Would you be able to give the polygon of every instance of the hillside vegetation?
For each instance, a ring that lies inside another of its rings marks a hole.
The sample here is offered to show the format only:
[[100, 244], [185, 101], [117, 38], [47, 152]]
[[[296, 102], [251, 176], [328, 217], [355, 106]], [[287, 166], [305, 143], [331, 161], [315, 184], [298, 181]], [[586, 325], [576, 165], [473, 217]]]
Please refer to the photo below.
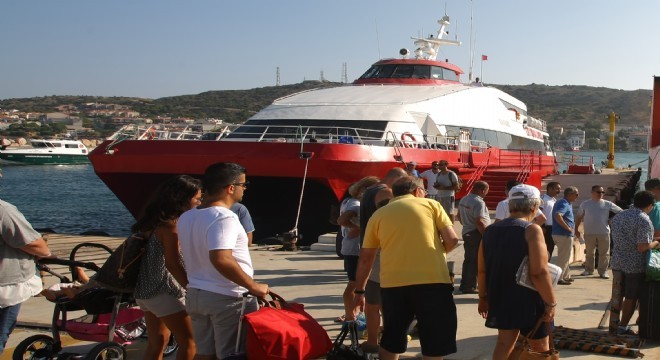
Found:
[[[54, 112], [56, 106], [66, 104], [78, 105], [88, 103], [110, 103], [130, 106], [144, 117], [168, 116], [173, 117], [206, 118], [216, 118], [235, 123], [241, 123], [276, 99], [297, 92], [322, 87], [340, 86], [340, 83], [309, 81], [297, 84], [257, 88], [246, 90], [209, 91], [195, 95], [186, 95], [151, 99], [124, 97], [56, 96], [0, 100], [0, 109], [16, 109], [28, 112]], [[546, 120], [551, 127], [570, 124], [581, 125], [588, 121], [605, 122], [608, 115], [612, 110], [621, 116], [621, 123], [632, 125], [645, 125], [649, 122], [651, 90], [626, 91], [599, 87], [577, 86], [552, 86], [532, 84], [523, 86], [503, 85], [492, 85], [518, 98], [527, 104], [529, 115]]]

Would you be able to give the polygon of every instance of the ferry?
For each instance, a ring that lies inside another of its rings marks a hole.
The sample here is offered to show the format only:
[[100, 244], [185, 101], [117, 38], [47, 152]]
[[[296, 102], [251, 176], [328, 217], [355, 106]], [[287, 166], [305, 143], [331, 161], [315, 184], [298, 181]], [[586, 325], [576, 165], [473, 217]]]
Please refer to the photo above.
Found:
[[286, 234], [297, 236], [301, 244], [316, 242], [317, 235], [337, 230], [336, 219], [339, 203], [350, 184], [368, 175], [382, 176], [393, 167], [401, 167], [414, 160], [420, 172], [431, 167], [432, 161], [447, 160], [450, 168], [462, 178], [464, 185], [457, 198], [469, 192], [474, 182], [480, 179], [490, 182], [491, 192], [487, 200], [498, 201], [504, 198], [505, 182], [513, 178], [541, 187], [541, 178], [557, 172], [555, 157], [550, 146], [545, 122], [528, 115], [526, 104], [507, 93], [480, 83], [461, 82], [462, 70], [457, 65], [436, 59], [440, 46], [461, 44], [457, 41], [445, 39], [450, 17], [443, 16], [436, 36], [414, 38], [415, 50], [401, 49], [398, 58], [379, 60], [350, 85], [304, 91], [278, 99], [242, 124], [230, 129], [222, 129], [219, 136], [182, 140], [163, 139], [157, 134], [118, 136], [99, 145], [89, 156], [96, 173], [135, 216], [139, 213], [152, 189], [166, 177], [176, 174], [187, 174], [200, 177], [209, 165], [219, 162], [236, 162], [246, 167], [249, 183], [243, 202], [251, 213], [256, 227], [255, 238]]
[[649, 142], [648, 146], [649, 150], [648, 174], [649, 178], [660, 178], [660, 77], [654, 76], [654, 82], [652, 96], [652, 107], [651, 114]]
[[5, 146], [0, 146], [0, 159], [15, 163], [35, 165], [50, 164], [84, 164], [89, 163], [87, 147], [81, 142], [77, 140], [39, 139], [32, 139], [30, 142], [31, 147], [18, 147], [14, 148]]

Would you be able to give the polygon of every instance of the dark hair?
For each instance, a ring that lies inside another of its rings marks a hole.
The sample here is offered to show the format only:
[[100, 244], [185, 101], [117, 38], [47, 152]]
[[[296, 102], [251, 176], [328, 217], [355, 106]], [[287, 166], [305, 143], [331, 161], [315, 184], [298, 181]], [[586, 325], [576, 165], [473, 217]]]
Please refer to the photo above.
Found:
[[597, 189], [603, 187], [600, 185], [594, 185], [591, 187], [591, 191], [596, 191]]
[[654, 194], [649, 191], [639, 191], [634, 195], [633, 200], [633, 206], [639, 209], [643, 209], [655, 203]]
[[660, 187], [660, 178], [653, 178], [648, 180], [644, 183], [645, 189], [646, 190], [653, 190]]
[[556, 188], [561, 185], [560, 184], [559, 182], [553, 181], [554, 182], [549, 182], [546, 187], [546, 190], [550, 190], [551, 189]]
[[131, 228], [132, 232], [149, 232], [154, 230], [157, 226], [163, 222], [176, 219], [184, 212], [189, 210], [191, 200], [201, 189], [201, 185], [199, 180], [187, 175], [179, 175], [168, 179], [160, 184], [152, 193], [136, 222]]
[[510, 179], [506, 184], [506, 191], [508, 195], [508, 191], [512, 189], [514, 186], [522, 184], [521, 182], [515, 179]]
[[202, 180], [205, 193], [211, 195], [216, 195], [224, 188], [236, 182], [241, 175], [246, 173], [245, 168], [238, 164], [234, 163], [217, 163], [209, 166], [206, 170]]
[[476, 191], [481, 191], [486, 189], [489, 188], [489, 184], [487, 182], [479, 180], [479, 181], [474, 182], [473, 187], [473, 192]]
[[400, 196], [413, 193], [417, 188], [423, 187], [423, 182], [420, 181], [421, 179], [410, 176], [406, 176], [399, 179], [392, 185], [392, 190], [393, 196]]
[[564, 189], [564, 197], [568, 197], [567, 196], [572, 194], [579, 193], [577, 187], [573, 186], [569, 186]]

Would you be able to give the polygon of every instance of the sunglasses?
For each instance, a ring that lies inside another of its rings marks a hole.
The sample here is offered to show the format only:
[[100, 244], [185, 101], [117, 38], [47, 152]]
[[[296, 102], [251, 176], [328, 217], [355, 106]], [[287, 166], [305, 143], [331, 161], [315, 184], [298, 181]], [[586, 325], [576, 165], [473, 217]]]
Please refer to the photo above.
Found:
[[606, 192], [604, 191], [593, 191], [596, 193], [600, 194], [604, 194]]
[[239, 186], [243, 187], [245, 190], [250, 184], [249, 180], [241, 183], [233, 183], [229, 185]]

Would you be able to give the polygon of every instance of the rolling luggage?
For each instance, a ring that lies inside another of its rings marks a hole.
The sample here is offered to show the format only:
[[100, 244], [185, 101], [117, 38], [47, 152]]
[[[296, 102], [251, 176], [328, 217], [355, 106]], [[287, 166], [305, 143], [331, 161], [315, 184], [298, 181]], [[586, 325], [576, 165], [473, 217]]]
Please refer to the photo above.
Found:
[[645, 281], [642, 287], [639, 300], [639, 335], [643, 338], [656, 340], [660, 340], [660, 281]]

